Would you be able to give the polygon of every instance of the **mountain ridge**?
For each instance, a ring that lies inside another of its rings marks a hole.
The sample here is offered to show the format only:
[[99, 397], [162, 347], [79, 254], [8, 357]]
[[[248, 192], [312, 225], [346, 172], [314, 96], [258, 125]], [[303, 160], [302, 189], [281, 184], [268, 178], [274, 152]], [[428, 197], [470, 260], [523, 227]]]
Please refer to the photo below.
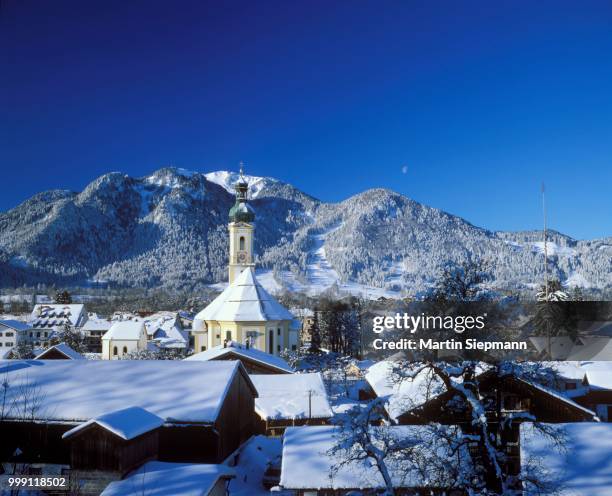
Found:
[[[58, 189], [40, 192], [15, 207], [0, 214], [0, 286], [46, 283], [84, 285], [100, 282], [119, 287], [163, 287], [194, 290], [226, 280], [227, 248], [227, 213], [234, 200], [232, 185], [238, 175], [229, 171], [197, 172], [174, 168], [163, 168], [136, 179], [120, 172], [107, 173], [93, 180], [80, 192]], [[372, 188], [335, 203], [321, 201], [276, 178], [248, 176], [252, 195], [251, 202], [257, 214], [255, 246], [260, 276], [277, 288], [316, 293], [332, 287], [351, 292], [367, 287], [386, 295], [415, 294], [433, 287], [443, 265], [473, 257], [491, 259], [494, 266], [494, 287], [505, 289], [530, 289], [544, 278], [541, 232], [530, 230], [513, 232], [488, 230], [447, 212], [420, 203], [388, 188]], [[551, 230], [549, 237], [552, 276], [592, 289], [603, 290], [612, 287], [612, 237], [581, 241]]]

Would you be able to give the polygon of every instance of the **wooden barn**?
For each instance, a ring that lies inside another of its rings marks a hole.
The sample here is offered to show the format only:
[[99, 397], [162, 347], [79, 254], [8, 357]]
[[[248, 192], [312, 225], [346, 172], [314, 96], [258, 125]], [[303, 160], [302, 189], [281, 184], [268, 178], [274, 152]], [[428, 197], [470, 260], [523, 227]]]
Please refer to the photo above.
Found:
[[[8, 380], [6, 408], [0, 415], [0, 462], [31, 462], [85, 467], [102, 463], [110, 469], [123, 470], [138, 458], [148, 459], [152, 457], [169, 462], [219, 463], [234, 451], [255, 432], [257, 425], [254, 403], [257, 393], [244, 367], [238, 362], [42, 360], [20, 361], [0, 361], [0, 375]], [[121, 441], [105, 419], [131, 408], [136, 408], [163, 420], [163, 425], [136, 438]], [[125, 451], [116, 460], [108, 455], [110, 449], [119, 446]], [[20, 450], [19, 460], [13, 459], [16, 448]]]

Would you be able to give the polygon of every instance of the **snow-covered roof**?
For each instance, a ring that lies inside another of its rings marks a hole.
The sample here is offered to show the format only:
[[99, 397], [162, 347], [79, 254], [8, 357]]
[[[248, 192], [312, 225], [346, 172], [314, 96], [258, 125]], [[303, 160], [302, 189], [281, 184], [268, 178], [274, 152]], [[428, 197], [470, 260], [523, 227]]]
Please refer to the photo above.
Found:
[[600, 389], [607, 389], [612, 390], [612, 362], [606, 361], [568, 361], [564, 362], [553, 362], [553, 366], [562, 377], [572, 380], [584, 381], [589, 386]]
[[243, 358], [248, 361], [250, 360], [286, 373], [293, 373], [294, 371], [285, 360], [277, 356], [249, 347], [250, 348], [230, 340], [225, 347], [221, 345], [193, 355], [184, 360], [205, 361], [227, 358], [229, 356], [234, 356], [238, 358]]
[[170, 360], [45, 360], [36, 361], [7, 360], [0, 362], [0, 377], [7, 375], [11, 386], [8, 391], [8, 404], [14, 404], [14, 411], [19, 411], [25, 395], [18, 393], [25, 388], [40, 390], [42, 398], [38, 416], [49, 420], [81, 422], [95, 418], [109, 412], [135, 406], [141, 407], [170, 422], [212, 423], [216, 420], [230, 384], [235, 374], [242, 373], [250, 384], [250, 379], [238, 361], [191, 362]]
[[10, 319], [6, 319], [8, 320], [0, 320], [0, 325], [2, 325], [12, 329], [16, 331], [25, 331], [31, 329], [30, 325], [24, 322], [16, 320]]
[[54, 345], [44, 350], [35, 357], [37, 360], [44, 359], [44, 355], [45, 355], [52, 350], [56, 350], [62, 354], [68, 359], [75, 360], [80, 360], [85, 359], [83, 356], [65, 343], [64, 342]]
[[176, 463], [150, 461], [131, 473], [122, 480], [113, 482], [102, 492], [102, 496], [137, 496], [141, 495], [154, 496], [178, 495], [187, 496], [204, 496], [208, 495], [220, 478], [232, 478], [235, 474], [230, 467], [223, 465]]
[[144, 332], [144, 322], [131, 320], [125, 321], [114, 322], [108, 331], [102, 336], [102, 340], [108, 340], [112, 339], [119, 340], [139, 340]]
[[332, 417], [333, 413], [329, 404], [325, 387], [320, 373], [306, 373], [304, 374], [274, 374], [254, 375], [250, 376], [258, 392], [258, 397], [255, 401], [255, 410], [262, 419], [267, 420], [293, 419], [326, 418]]
[[89, 318], [81, 328], [84, 331], [102, 331], [102, 330], [106, 331], [111, 328], [112, 323], [109, 319], [97, 318]]
[[559, 486], [561, 496], [587, 495], [592, 496], [610, 496], [612, 489], [612, 423], [602, 423], [583, 422], [563, 424], [545, 424], [547, 429], [560, 432], [566, 436], [566, 442], [565, 449], [560, 450], [549, 436], [544, 435], [530, 424], [526, 423], [521, 425], [521, 454], [522, 466], [525, 467], [532, 461], [545, 469]]
[[387, 400], [386, 408], [391, 418], [395, 419], [403, 413], [422, 404], [429, 399], [446, 391], [445, 387], [429, 369], [416, 375], [414, 379], [401, 379], [395, 376], [394, 371], [395, 363], [391, 361], [381, 361], [371, 366], [364, 377], [374, 391], [377, 397]]
[[240, 321], [257, 322], [287, 320], [292, 320], [294, 316], [272, 297], [261, 285], [256, 279], [253, 269], [249, 267], [242, 272], [223, 292], [204, 309], [196, 315], [195, 319], [202, 321], [227, 321], [231, 322]]
[[[373, 460], [366, 457], [360, 460], [349, 461], [339, 466], [343, 453], [334, 454], [330, 452], [338, 442], [338, 426], [309, 426], [307, 427], [290, 427], [285, 430], [283, 441], [282, 464], [280, 485], [284, 488], [293, 490], [308, 489], [332, 489], [337, 490], [360, 489], [384, 489], [385, 485], [381, 475], [373, 464]], [[396, 426], [392, 427], [371, 427], [372, 438], [375, 440], [383, 433], [388, 436], [395, 436], [402, 439], [414, 439], [419, 441], [424, 451], [435, 449], [440, 457], [448, 456], [450, 464], [451, 454], [446, 455], [445, 447], [433, 437], [429, 426]], [[404, 463], [388, 459], [386, 464], [395, 488], [418, 487], [426, 487], [430, 484], [427, 474], [420, 470], [407, 458]], [[451, 463], [456, 464], [456, 457]]]
[[93, 425], [97, 425], [109, 431], [125, 440], [130, 440], [150, 431], [161, 427], [164, 423], [164, 419], [140, 407], [129, 407], [124, 409], [113, 411], [91, 419], [83, 423], [64, 433], [62, 438], [66, 439], [82, 431], [88, 427]]
[[67, 323], [72, 326], [80, 326], [87, 317], [85, 313], [83, 304], [38, 304], [34, 306], [29, 322], [34, 327], [50, 328], [60, 326]]
[[180, 321], [176, 313], [172, 315], [165, 315], [157, 318], [151, 321], [145, 319], [145, 326], [147, 334], [152, 337], [158, 347], [163, 348], [186, 348], [189, 343], [189, 333], [183, 330], [181, 326]]

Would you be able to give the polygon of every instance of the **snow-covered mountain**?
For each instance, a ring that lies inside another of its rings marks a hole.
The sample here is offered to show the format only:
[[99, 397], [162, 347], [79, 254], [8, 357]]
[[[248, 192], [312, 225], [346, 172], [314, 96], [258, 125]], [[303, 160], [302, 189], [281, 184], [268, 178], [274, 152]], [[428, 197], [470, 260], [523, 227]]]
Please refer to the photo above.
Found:
[[[83, 284], [102, 280], [113, 286], [194, 289], [227, 280], [227, 213], [233, 202], [233, 187], [238, 175], [223, 171], [206, 174], [165, 167], [146, 177], [133, 178], [121, 173], [108, 173], [95, 180], [79, 193], [57, 190], [39, 193], [20, 205], [0, 215], [0, 285], [9, 286], [38, 283]], [[543, 279], [543, 246], [540, 232], [492, 232], [475, 226], [458, 217], [420, 204], [390, 190], [372, 189], [337, 203], [323, 203], [290, 185], [271, 178], [247, 177], [256, 214], [256, 247], [259, 277], [270, 289], [287, 289], [317, 293], [331, 286], [351, 292], [367, 291], [370, 295], [416, 293], [432, 286], [444, 264], [471, 256], [488, 258], [494, 263], [495, 287], [502, 289], [529, 288]], [[581, 242], [553, 231], [547, 248], [556, 276], [570, 284], [601, 289], [612, 288], [612, 238]]]

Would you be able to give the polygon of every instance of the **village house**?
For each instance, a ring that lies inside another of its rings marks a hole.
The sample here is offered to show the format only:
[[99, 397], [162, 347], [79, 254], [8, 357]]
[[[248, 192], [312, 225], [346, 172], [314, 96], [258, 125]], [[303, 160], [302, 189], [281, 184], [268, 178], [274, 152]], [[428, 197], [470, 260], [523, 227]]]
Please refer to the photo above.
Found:
[[583, 406], [595, 412], [600, 420], [604, 422], [612, 422], [612, 362], [606, 361], [587, 361], [585, 362], [556, 362], [554, 366], [560, 374], [560, 388], [566, 396]]
[[110, 320], [99, 317], [95, 314], [89, 316], [87, 320], [81, 328], [79, 329], [85, 338], [85, 341], [88, 351], [92, 353], [102, 353], [102, 337], [110, 328], [112, 324]]
[[280, 357], [231, 341], [221, 345], [203, 352], [197, 353], [185, 359], [188, 360], [198, 360], [202, 361], [215, 360], [239, 360], [244, 366], [249, 374], [292, 374], [294, 371], [285, 360]]
[[24, 341], [28, 339], [28, 333], [31, 329], [30, 325], [24, 322], [16, 320], [9, 319], [7, 320], [0, 320], [0, 358], [7, 358], [10, 353], [13, 349], [20, 341]]
[[260, 375], [251, 375], [252, 380], [258, 392], [258, 397], [255, 401], [255, 410], [260, 419], [260, 432], [270, 436], [280, 436], [288, 426], [321, 425], [327, 424], [333, 415], [321, 373], [304, 373], [304, 374]]
[[240, 180], [235, 184], [236, 200], [229, 213], [229, 263], [228, 272], [229, 284], [227, 288], [194, 318], [192, 332], [194, 336], [194, 348], [196, 352], [205, 351], [231, 341], [240, 343], [273, 355], [279, 355], [283, 350], [297, 348], [297, 338], [292, 325], [293, 315], [272, 297], [257, 280], [254, 270], [253, 238], [255, 214], [248, 202], [248, 186], [241, 169]]
[[[113, 477], [135, 465], [151, 459], [179, 463], [220, 463], [256, 432], [257, 420], [254, 405], [257, 392], [244, 367], [237, 361], [162, 361], [51, 360], [29, 361], [0, 361], [0, 375], [7, 380], [5, 411], [0, 412], [0, 460], [8, 471], [14, 462], [31, 473], [53, 474], [68, 473], [73, 469], [83, 473], [99, 465], [101, 472], [109, 472]], [[109, 475], [89, 474], [91, 480], [108, 479]]]
[[147, 349], [147, 340], [144, 322], [135, 320], [114, 322], [107, 332], [102, 337], [102, 353], [101, 358], [105, 360], [115, 360], [125, 356], [133, 352], [141, 351]]

